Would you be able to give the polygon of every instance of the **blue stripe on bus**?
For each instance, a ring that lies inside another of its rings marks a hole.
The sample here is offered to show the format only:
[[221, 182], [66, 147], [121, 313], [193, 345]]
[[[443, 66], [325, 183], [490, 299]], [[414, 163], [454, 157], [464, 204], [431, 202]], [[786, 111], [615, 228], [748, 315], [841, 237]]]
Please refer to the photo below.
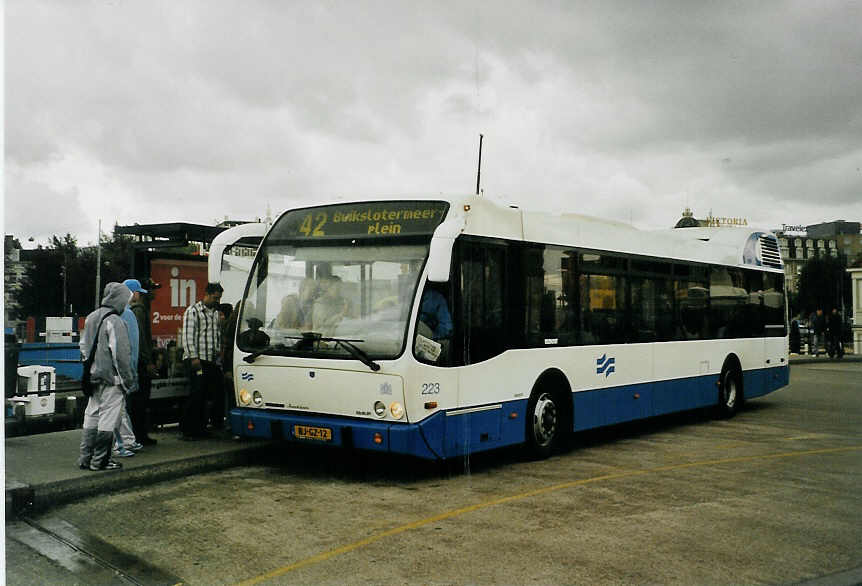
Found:
[[[716, 405], [718, 400], [718, 374], [706, 375], [573, 393], [574, 430], [579, 431], [660, 415]], [[789, 366], [743, 371], [743, 392], [746, 399], [759, 397], [789, 384]]]
[[[455, 457], [521, 443], [525, 440], [527, 399], [520, 399], [482, 408], [437, 413], [416, 424], [400, 424], [307, 414], [264, 411], [257, 409], [234, 408], [230, 414], [233, 432], [245, 436], [317, 443], [375, 451], [405, 454], [431, 460]], [[717, 375], [709, 375], [572, 393], [574, 430], [579, 431], [643, 418], [716, 405], [718, 400]], [[789, 366], [746, 371], [743, 375], [744, 397], [748, 399], [764, 395], [789, 384]], [[328, 428], [332, 433], [331, 440], [301, 440], [295, 437], [295, 425]]]

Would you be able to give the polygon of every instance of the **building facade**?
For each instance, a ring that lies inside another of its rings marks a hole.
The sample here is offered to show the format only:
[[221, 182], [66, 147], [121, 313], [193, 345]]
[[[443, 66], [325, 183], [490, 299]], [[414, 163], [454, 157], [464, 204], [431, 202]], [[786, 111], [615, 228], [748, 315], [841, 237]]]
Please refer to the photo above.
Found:
[[20, 338], [23, 334], [24, 321], [19, 319], [17, 314], [20, 307], [18, 300], [27, 268], [27, 263], [21, 260], [21, 245], [12, 235], [5, 235], [4, 242], [4, 328], [10, 328]]
[[857, 266], [862, 260], [862, 234], [860, 234], [860, 222], [836, 221], [805, 226], [805, 233], [792, 233], [779, 230], [776, 233], [784, 262], [788, 289], [794, 291], [798, 291], [798, 278], [804, 264], [809, 258], [828, 255], [836, 257], [842, 254], [846, 257], [848, 266]]
[[785, 267], [785, 277], [786, 287], [788, 291], [798, 292], [799, 278], [803, 267], [809, 258], [828, 256], [838, 257], [839, 253], [836, 238], [816, 238], [805, 235], [795, 235], [777, 231], [777, 235], [781, 254]]

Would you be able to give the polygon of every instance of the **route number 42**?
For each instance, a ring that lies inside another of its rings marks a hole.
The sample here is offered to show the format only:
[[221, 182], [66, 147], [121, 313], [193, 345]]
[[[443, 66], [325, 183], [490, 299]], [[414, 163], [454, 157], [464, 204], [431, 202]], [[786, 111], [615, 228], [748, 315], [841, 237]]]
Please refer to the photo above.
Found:
[[318, 237], [325, 236], [325, 232], [323, 228], [327, 222], [328, 218], [326, 212], [320, 212], [315, 216], [309, 214], [305, 217], [298, 230], [307, 237]]

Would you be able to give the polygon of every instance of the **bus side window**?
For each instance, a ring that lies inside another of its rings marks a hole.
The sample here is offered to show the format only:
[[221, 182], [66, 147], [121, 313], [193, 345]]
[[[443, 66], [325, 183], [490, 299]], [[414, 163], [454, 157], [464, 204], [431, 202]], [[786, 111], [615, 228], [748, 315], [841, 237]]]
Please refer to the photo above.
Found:
[[784, 275], [780, 274], [767, 273], [763, 275], [764, 281], [763, 301], [765, 325], [764, 336], [781, 337], [786, 336], [786, 313], [784, 291]]
[[526, 284], [524, 293], [525, 333], [526, 337], [525, 342], [528, 347], [537, 345], [542, 329], [543, 303], [544, 288], [543, 247], [525, 247], [522, 253], [522, 264], [521, 268]]
[[551, 246], [540, 248], [534, 247], [524, 251], [525, 271], [528, 284], [525, 292], [527, 317], [527, 347], [544, 347], [550, 339], [554, 345], [574, 345], [579, 342], [578, 295], [579, 294], [576, 275], [577, 265], [577, 253], [573, 251]]
[[621, 275], [583, 274], [579, 275], [581, 305], [583, 324], [583, 339], [585, 344], [616, 344], [625, 342], [627, 326], [626, 313], [626, 278]]
[[705, 268], [694, 265], [674, 264], [674, 296], [676, 340], [698, 340], [707, 338], [708, 313], [710, 305], [710, 297], [709, 284]]
[[620, 256], [589, 253], [581, 253], [579, 257], [579, 297], [583, 328], [583, 344], [610, 344], [625, 343], [629, 326], [629, 320], [627, 314], [627, 293], [626, 260]]
[[631, 264], [630, 276], [631, 286], [631, 298], [630, 309], [631, 319], [629, 341], [640, 342], [669, 341], [673, 339], [673, 307], [671, 291], [671, 263], [649, 260], [632, 259]]
[[765, 331], [766, 316], [764, 298], [764, 277], [766, 276], [763, 272], [746, 270], [744, 273], [744, 286], [747, 292], [747, 320], [749, 324], [747, 334], [750, 337], [759, 337], [767, 335]]
[[505, 311], [505, 248], [500, 245], [466, 241], [461, 241], [460, 286], [460, 322], [462, 326], [464, 365], [483, 361], [502, 353], [507, 345]]

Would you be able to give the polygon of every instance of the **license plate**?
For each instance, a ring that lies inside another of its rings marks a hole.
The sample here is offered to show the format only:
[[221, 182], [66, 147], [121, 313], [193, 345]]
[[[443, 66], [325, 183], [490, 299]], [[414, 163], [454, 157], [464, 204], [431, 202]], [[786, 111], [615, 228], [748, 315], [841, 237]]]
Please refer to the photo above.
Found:
[[301, 425], [294, 425], [294, 435], [297, 439], [306, 440], [323, 441], [327, 442], [332, 441], [332, 431], [330, 428]]

